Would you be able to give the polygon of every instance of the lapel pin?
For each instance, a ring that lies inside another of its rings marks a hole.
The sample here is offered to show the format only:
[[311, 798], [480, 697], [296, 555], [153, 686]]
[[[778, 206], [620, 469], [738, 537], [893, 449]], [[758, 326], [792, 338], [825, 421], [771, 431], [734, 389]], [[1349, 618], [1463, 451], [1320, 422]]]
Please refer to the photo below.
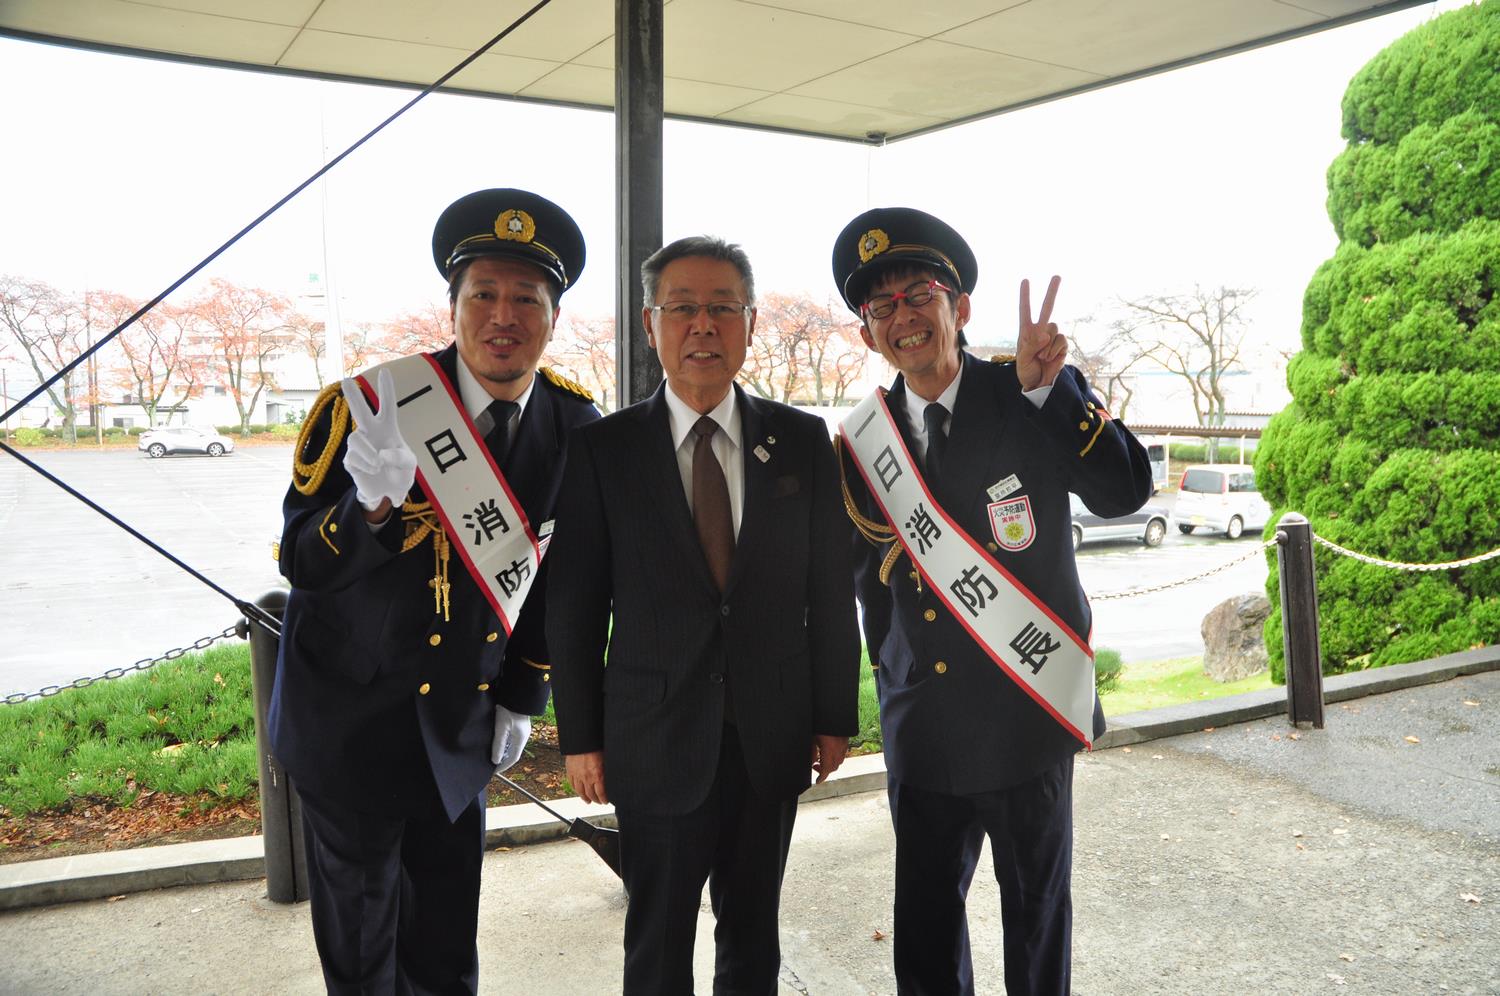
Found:
[[757, 458], [763, 463], [769, 462], [769, 454], [764, 446], [757, 445], [753, 451]]

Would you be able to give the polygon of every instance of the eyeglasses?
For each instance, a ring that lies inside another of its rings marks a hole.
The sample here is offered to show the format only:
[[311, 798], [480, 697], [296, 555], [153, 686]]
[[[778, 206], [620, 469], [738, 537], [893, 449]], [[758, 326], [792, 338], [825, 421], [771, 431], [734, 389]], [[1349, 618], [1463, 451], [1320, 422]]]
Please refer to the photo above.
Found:
[[861, 311], [872, 319], [886, 319], [895, 313], [898, 301], [905, 300], [910, 307], [917, 308], [927, 305], [933, 299], [935, 291], [940, 290], [952, 293], [952, 289], [935, 279], [910, 284], [904, 291], [891, 294], [884, 294], [873, 296], [862, 305]]
[[716, 301], [703, 304], [688, 302], [672, 302], [662, 305], [653, 306], [651, 310], [667, 320], [674, 322], [687, 323], [692, 321], [701, 309], [706, 309], [709, 319], [716, 323], [726, 323], [742, 319], [751, 309], [750, 305], [734, 301]]

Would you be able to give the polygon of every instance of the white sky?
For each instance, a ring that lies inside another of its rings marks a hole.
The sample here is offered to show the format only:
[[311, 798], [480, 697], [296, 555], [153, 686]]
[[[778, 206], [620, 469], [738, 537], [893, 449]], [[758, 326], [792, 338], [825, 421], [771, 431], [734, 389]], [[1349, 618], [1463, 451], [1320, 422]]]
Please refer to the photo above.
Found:
[[[846, 222], [868, 206], [907, 204], [943, 216], [970, 240], [981, 266], [970, 339], [980, 344], [1013, 338], [1018, 280], [1064, 276], [1055, 318], [1091, 346], [1096, 333], [1069, 324], [1104, 311], [1112, 298], [1222, 284], [1261, 288], [1252, 316], [1257, 336], [1268, 345], [1296, 348], [1302, 288], [1337, 243], [1325, 213], [1325, 169], [1342, 148], [1340, 101], [1348, 79], [1378, 51], [1434, 13], [1460, 5], [1447, 0], [1286, 43], [879, 148], [725, 127], [667, 123], [665, 238], [707, 232], [743, 243], [755, 264], [759, 290], [835, 295], [829, 262], [832, 240]], [[342, 148], [411, 97], [409, 92], [178, 65], [0, 40], [0, 92], [5, 93], [7, 150], [0, 159], [0, 270], [76, 290], [91, 286], [147, 298], [165, 286]], [[608, 114], [464, 97], [432, 96], [329, 174], [326, 207], [329, 262], [345, 318], [381, 319], [444, 294], [429, 251], [432, 222], [450, 200], [481, 186], [520, 186], [554, 198], [580, 220], [591, 262], [562, 304], [574, 314], [607, 315], [614, 311], [613, 118]], [[297, 295], [323, 267], [322, 200], [312, 188], [204, 272]]]

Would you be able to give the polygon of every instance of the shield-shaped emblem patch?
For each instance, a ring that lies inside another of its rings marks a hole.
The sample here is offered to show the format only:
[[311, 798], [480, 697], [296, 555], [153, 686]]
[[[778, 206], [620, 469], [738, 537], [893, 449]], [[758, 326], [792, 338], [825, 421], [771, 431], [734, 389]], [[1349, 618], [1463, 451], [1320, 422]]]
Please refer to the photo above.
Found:
[[1019, 495], [987, 505], [994, 539], [1001, 548], [1011, 551], [1020, 551], [1030, 546], [1035, 538], [1035, 526], [1029, 496]]

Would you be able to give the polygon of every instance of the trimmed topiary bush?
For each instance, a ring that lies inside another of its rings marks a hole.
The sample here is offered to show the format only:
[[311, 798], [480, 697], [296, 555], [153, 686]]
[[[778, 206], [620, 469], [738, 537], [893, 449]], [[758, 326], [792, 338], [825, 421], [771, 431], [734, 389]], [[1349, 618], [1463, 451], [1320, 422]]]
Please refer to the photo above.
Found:
[[[1500, 0], [1490, 0], [1436, 17], [1381, 52], [1352, 79], [1343, 102], [1345, 150], [1328, 169], [1328, 211], [1342, 244], [1311, 278], [1304, 296], [1302, 351], [1287, 367], [1293, 402], [1268, 425], [1256, 456], [1257, 480], [1274, 508], [1307, 514], [1316, 533], [1346, 547], [1398, 562], [1431, 563], [1463, 559], [1500, 546], [1500, 146]], [[1412, 573], [1366, 565], [1319, 548], [1317, 562], [1323, 670], [1334, 673], [1428, 658], [1500, 640], [1500, 561], [1456, 571]], [[1264, 628], [1273, 679], [1285, 681], [1277, 575], [1273, 569], [1267, 584], [1274, 609]]]

